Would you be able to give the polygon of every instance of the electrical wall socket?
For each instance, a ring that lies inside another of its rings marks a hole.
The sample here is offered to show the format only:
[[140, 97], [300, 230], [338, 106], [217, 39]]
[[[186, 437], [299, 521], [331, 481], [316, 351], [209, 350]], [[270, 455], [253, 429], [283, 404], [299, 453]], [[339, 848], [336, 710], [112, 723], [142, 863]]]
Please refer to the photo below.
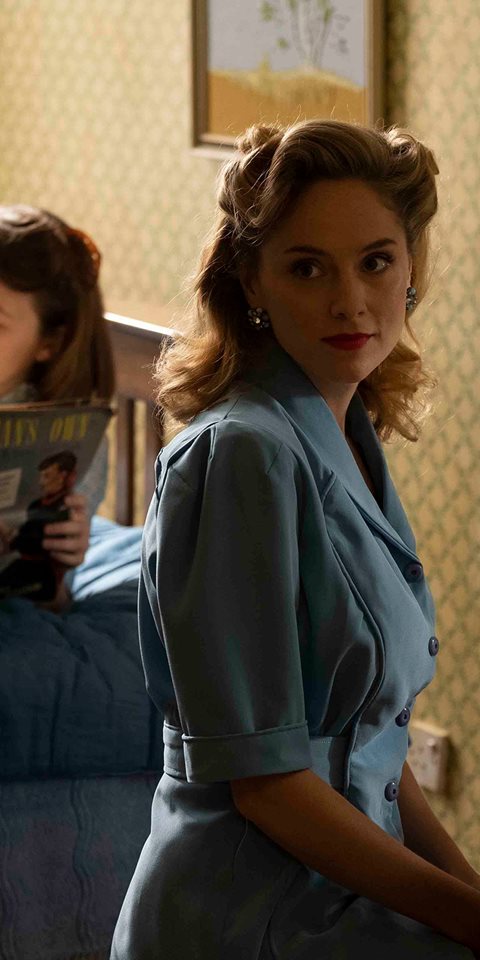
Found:
[[407, 760], [420, 786], [439, 793], [445, 791], [449, 740], [447, 731], [432, 723], [421, 721], [412, 721], [409, 726], [409, 733], [412, 741], [408, 751]]

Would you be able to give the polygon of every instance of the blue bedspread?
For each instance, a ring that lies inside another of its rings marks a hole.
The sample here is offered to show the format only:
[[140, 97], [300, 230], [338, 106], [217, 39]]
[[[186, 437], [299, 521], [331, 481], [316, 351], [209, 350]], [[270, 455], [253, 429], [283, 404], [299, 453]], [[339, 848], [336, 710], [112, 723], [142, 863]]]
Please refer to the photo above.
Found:
[[23, 598], [0, 604], [0, 778], [14, 780], [48, 777], [86, 777], [140, 773], [163, 768], [162, 721], [146, 693], [138, 642], [136, 605], [140, 552], [141, 529], [120, 527], [100, 518], [94, 518], [90, 547], [84, 564], [76, 572], [72, 585], [74, 604], [62, 615], [46, 612]]
[[8, 960], [78, 960], [88, 954], [108, 957], [111, 939], [120, 908], [143, 845], [149, 833], [151, 802], [160, 773], [124, 777], [0, 782], [0, 959]]
[[91, 525], [89, 547], [83, 564], [74, 571], [69, 584], [74, 600], [82, 600], [94, 594], [100, 594], [131, 581], [139, 582], [142, 527], [125, 527], [99, 516], [94, 516]]

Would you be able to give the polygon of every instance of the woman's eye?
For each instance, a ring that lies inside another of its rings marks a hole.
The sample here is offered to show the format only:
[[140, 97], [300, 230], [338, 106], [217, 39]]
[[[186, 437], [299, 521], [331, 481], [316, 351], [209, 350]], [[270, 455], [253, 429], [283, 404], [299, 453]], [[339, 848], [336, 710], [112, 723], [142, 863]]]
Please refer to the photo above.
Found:
[[316, 262], [308, 260], [304, 260], [296, 262], [292, 266], [292, 273], [305, 279], [312, 279], [319, 276], [321, 272], [319, 265]]
[[367, 271], [371, 273], [382, 273], [394, 259], [389, 255], [385, 254], [373, 254], [366, 258], [364, 265]]

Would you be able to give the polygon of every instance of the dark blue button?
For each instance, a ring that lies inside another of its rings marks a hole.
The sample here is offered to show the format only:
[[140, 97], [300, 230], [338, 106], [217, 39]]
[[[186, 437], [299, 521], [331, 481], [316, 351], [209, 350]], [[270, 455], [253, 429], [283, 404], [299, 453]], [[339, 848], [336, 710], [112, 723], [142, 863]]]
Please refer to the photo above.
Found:
[[428, 648], [429, 654], [433, 657], [437, 655], [439, 650], [439, 640], [434, 636], [429, 638]]
[[424, 574], [422, 564], [416, 562], [412, 562], [407, 565], [404, 572], [405, 578], [408, 582], [418, 582], [424, 579]]
[[397, 799], [399, 794], [399, 786], [397, 781], [393, 780], [386, 784], [384, 794], [387, 801], [391, 802]]
[[408, 707], [404, 707], [404, 708], [401, 712], [395, 719], [396, 724], [400, 727], [407, 725], [409, 721], [411, 716], [411, 712]]

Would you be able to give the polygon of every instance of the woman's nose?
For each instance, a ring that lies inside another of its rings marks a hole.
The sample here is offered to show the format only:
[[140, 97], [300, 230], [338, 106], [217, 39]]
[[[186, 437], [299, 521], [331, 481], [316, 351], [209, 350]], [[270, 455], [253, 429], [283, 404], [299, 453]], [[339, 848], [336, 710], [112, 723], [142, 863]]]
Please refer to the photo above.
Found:
[[330, 297], [330, 310], [332, 317], [349, 320], [358, 316], [362, 316], [366, 311], [365, 294], [365, 288], [361, 279], [350, 275], [337, 276], [332, 282]]

